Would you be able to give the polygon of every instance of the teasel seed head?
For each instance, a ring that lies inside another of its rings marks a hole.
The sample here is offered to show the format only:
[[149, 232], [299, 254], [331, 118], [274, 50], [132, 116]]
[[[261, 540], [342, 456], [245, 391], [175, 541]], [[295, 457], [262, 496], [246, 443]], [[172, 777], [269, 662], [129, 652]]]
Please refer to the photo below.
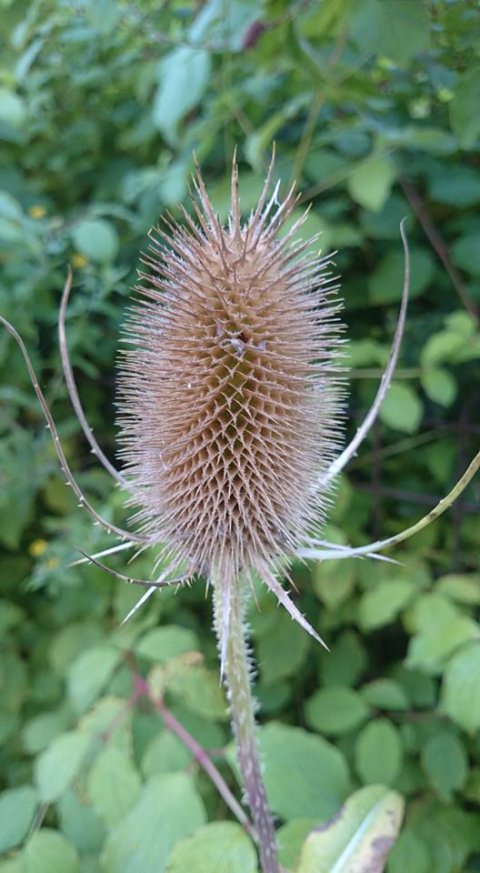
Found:
[[245, 223], [241, 221], [236, 160], [232, 169], [230, 217], [224, 228], [215, 214], [199, 170], [194, 178], [196, 221], [183, 211], [181, 224], [168, 220], [166, 229], [151, 230], [149, 251], [142, 260], [149, 272], [140, 272], [139, 297], [130, 312], [126, 326], [127, 348], [120, 363], [119, 412], [123, 458], [130, 481], [133, 502], [139, 507], [136, 518], [151, 541], [165, 543], [173, 556], [197, 573], [235, 575], [274, 567], [300, 543], [305, 532], [325, 507], [326, 494], [314, 496], [315, 482], [332, 461], [341, 429], [342, 388], [337, 359], [341, 328], [330, 260], [311, 254], [311, 241], [298, 239], [304, 216], [282, 236], [278, 234], [297, 202], [293, 190], [279, 203], [277, 187], [268, 201], [272, 164], [259, 203]]

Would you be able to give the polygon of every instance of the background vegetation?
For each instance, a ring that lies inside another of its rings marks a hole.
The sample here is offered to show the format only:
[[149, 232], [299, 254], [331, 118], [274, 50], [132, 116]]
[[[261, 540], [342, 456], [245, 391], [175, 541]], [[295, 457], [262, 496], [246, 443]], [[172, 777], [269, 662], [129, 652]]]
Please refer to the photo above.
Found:
[[[307, 231], [323, 230], [323, 249], [337, 249], [349, 335], [351, 376], [349, 432], [353, 433], [372, 399], [389, 352], [401, 291], [403, 265], [398, 222], [406, 214], [412, 250], [412, 299], [400, 368], [369, 441], [340, 483], [325, 535], [354, 545], [397, 532], [428, 510], [456, 479], [479, 446], [480, 258], [478, 207], [480, 203], [480, 17], [476, 0], [272, 0], [208, 0], [204, 3], [143, 0], [0, 0], [0, 312], [13, 321], [27, 342], [80, 483], [104, 515], [126, 523], [121, 496], [85, 446], [62, 384], [56, 338], [57, 309], [68, 262], [74, 267], [76, 287], [67, 330], [79, 388], [91, 423], [110, 457], [114, 458], [114, 367], [119, 331], [147, 230], [167, 210], [187, 201], [194, 149], [219, 210], [226, 214], [231, 151], [238, 145], [244, 210], [248, 212], [262, 184], [273, 140], [277, 143], [277, 172], [286, 184], [295, 178], [311, 210]], [[1, 568], [0, 821], [0, 873], [174, 873], [213, 870], [217, 850], [232, 873], [256, 871], [254, 853], [211, 784], [148, 701], [132, 695], [132, 670], [151, 676], [160, 700], [210, 753], [235, 793], [228, 724], [220, 691], [209, 601], [201, 584], [177, 595], [158, 594], [122, 628], [119, 624], [140, 593], [92, 567], [69, 567], [77, 546], [92, 551], [110, 543], [79, 509], [65, 486], [20, 356], [6, 332], [0, 334], [0, 564]], [[449, 514], [394, 554], [400, 565], [354, 561], [294, 567], [299, 604], [333, 649], [326, 655], [264, 595], [251, 617], [267, 785], [281, 829], [283, 863], [293, 870], [306, 832], [335, 813], [354, 788], [379, 781], [400, 791], [408, 800], [405, 827], [388, 865], [389, 873], [453, 873], [480, 870], [480, 590], [477, 480]], [[151, 559], [141, 556], [132, 565], [132, 573], [149, 576]]]

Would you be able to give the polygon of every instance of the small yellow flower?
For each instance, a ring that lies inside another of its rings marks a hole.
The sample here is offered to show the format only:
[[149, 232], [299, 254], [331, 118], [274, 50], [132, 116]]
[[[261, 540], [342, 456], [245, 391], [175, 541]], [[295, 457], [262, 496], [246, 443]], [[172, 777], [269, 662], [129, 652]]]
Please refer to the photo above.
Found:
[[48, 547], [47, 541], [43, 539], [35, 539], [29, 546], [28, 551], [31, 556], [37, 558], [44, 554]]
[[84, 268], [88, 263], [88, 259], [83, 255], [75, 251], [72, 256], [71, 261], [73, 267], [78, 268]]
[[34, 219], [39, 219], [43, 218], [46, 214], [46, 210], [44, 206], [39, 204], [31, 206], [28, 210], [29, 215]]
[[60, 560], [56, 557], [52, 557], [47, 560], [46, 565], [48, 569], [53, 570], [57, 569], [60, 565]]

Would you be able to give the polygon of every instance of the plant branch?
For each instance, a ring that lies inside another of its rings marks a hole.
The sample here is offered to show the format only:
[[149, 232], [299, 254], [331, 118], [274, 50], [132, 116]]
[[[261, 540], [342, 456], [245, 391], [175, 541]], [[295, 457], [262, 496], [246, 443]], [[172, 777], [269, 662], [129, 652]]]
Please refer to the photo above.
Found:
[[225, 802], [240, 823], [256, 842], [256, 834], [252, 824], [242, 807], [235, 797], [219, 771], [205, 750], [177, 719], [161, 698], [155, 697], [148, 683], [138, 671], [132, 654], [128, 652], [127, 661], [131, 670], [134, 689], [129, 701], [130, 707], [141, 698], [147, 698], [161, 716], [167, 729], [175, 735], [186, 747], [197, 762], [207, 774]]
[[400, 178], [400, 184], [426, 235], [431, 245], [442, 264], [467, 312], [478, 322], [479, 314], [477, 307], [470, 297], [460, 275], [451, 260], [446, 244], [434, 224], [419, 193], [411, 182], [404, 178]]
[[373, 403], [360, 427], [349, 444], [330, 466], [327, 471], [320, 476], [315, 488], [317, 490], [332, 481], [344, 468], [349, 461], [353, 457], [374, 423], [390, 386], [395, 370], [401, 346], [404, 331], [408, 301], [410, 282], [410, 257], [408, 243], [404, 227], [405, 219], [400, 223], [400, 230], [404, 251], [404, 277], [401, 304], [398, 319], [388, 363], [383, 375]]
[[296, 552], [299, 557], [321, 560], [334, 559], [344, 559], [354, 557], [375, 557], [377, 552], [390, 548], [405, 541], [425, 528], [443, 514], [455, 501], [466, 488], [480, 468], [480, 450], [475, 456], [467, 469], [449, 493], [437, 503], [433, 509], [413, 525], [393, 536], [384, 540], [379, 540], [360, 547], [339, 546], [324, 549], [302, 548]]

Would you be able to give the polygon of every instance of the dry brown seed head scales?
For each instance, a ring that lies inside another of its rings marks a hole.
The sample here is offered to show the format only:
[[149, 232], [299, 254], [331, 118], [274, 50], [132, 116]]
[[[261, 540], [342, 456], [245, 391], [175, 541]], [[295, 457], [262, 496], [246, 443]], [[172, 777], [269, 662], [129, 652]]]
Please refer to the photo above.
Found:
[[153, 542], [162, 542], [193, 570], [208, 573], [213, 566], [228, 568], [229, 576], [274, 563], [298, 545], [307, 529], [325, 505], [325, 495], [313, 499], [314, 484], [333, 459], [339, 435], [342, 391], [336, 359], [341, 328], [329, 260], [308, 253], [309, 241], [297, 240], [303, 219], [280, 239], [277, 234], [297, 202], [292, 192], [278, 205], [277, 190], [267, 203], [270, 172], [257, 208], [244, 225], [240, 220], [237, 166], [232, 169], [232, 201], [228, 227], [222, 227], [208, 198], [200, 172], [195, 183], [198, 201], [195, 205], [197, 224], [184, 213], [184, 225], [169, 222], [167, 231], [151, 231], [149, 252], [143, 260], [149, 271], [140, 273], [139, 299], [131, 309], [125, 332], [130, 346], [120, 362], [119, 396], [122, 454], [131, 485], [132, 502], [140, 507], [136, 517]]

